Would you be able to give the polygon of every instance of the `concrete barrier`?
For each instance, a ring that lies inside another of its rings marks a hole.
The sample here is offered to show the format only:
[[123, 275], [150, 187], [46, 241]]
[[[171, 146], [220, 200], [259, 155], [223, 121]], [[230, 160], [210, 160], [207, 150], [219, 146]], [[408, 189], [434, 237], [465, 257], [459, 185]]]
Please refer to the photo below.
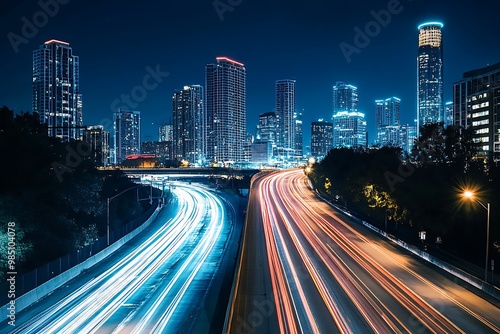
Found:
[[[79, 275], [81, 272], [90, 268], [112, 254], [130, 240], [146, 229], [157, 216], [161, 209], [159, 205], [148, 220], [131, 232], [100, 252], [94, 255], [83, 262], [69, 269], [32, 290], [21, 296], [15, 299], [15, 309], [16, 313], [19, 312], [50, 293], [72, 279]], [[5, 304], [0, 310], [0, 321], [7, 319], [9, 310], [6, 308], [11, 304]]]

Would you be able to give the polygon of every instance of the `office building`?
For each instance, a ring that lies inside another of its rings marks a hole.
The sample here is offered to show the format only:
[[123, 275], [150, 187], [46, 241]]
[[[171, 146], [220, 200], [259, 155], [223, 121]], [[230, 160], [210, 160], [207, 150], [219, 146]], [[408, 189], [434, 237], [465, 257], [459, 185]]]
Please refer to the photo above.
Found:
[[463, 79], [453, 85], [453, 101], [454, 123], [457, 126], [461, 126], [467, 128], [471, 127], [474, 132], [473, 139], [477, 151], [477, 157], [497, 162], [500, 158], [500, 62], [493, 65], [463, 73]]
[[338, 81], [334, 87], [333, 85], [333, 108], [332, 119], [333, 121], [333, 116], [340, 112], [358, 112], [358, 94], [357, 87], [351, 85], [344, 82]]
[[96, 165], [101, 166], [107, 166], [110, 162], [109, 157], [110, 159], [110, 133], [104, 130], [104, 125], [97, 125], [95, 126], [89, 126], [83, 130], [83, 141], [88, 144], [91, 151], [92, 158]]
[[376, 105], [376, 109], [377, 129], [385, 126], [396, 126], [400, 124], [400, 111], [401, 99], [396, 97], [392, 97], [384, 100], [375, 100]]
[[140, 154], [141, 142], [140, 131], [141, 121], [140, 112], [138, 111], [124, 109], [120, 109], [113, 114], [114, 124], [114, 136], [115, 164], [119, 164], [126, 159], [127, 155]]
[[418, 26], [419, 33], [418, 42], [417, 71], [417, 98], [417, 109], [418, 129], [426, 124], [433, 123], [444, 122], [443, 87], [443, 51], [442, 32], [443, 24], [438, 22], [428, 22]]
[[205, 87], [206, 91], [205, 105], [207, 117], [206, 129], [207, 137], [207, 161], [220, 166], [230, 166], [245, 160], [245, 154], [244, 149], [246, 134], [246, 70], [243, 64], [234, 60], [224, 57], [216, 57], [216, 64], [210, 64], [206, 65], [205, 79]]
[[283, 160], [293, 160], [295, 157], [295, 121], [294, 117], [296, 100], [295, 97], [295, 80], [276, 80], [276, 114], [278, 123], [277, 130], [277, 141], [278, 159]]
[[277, 123], [276, 114], [275, 112], [267, 112], [259, 115], [259, 121], [257, 125], [256, 142], [270, 142], [273, 148], [277, 148], [276, 147]]
[[49, 40], [33, 52], [32, 110], [38, 114], [41, 124], [47, 125], [49, 137], [59, 137], [62, 141], [79, 140], [83, 140], [82, 100], [79, 83], [79, 57], [74, 55], [69, 43], [56, 40]]
[[333, 124], [330, 122], [324, 121], [321, 119], [316, 122], [311, 122], [311, 155], [318, 160], [323, 159], [333, 147]]
[[295, 128], [295, 138], [294, 142], [295, 146], [295, 159], [298, 161], [302, 159], [304, 155], [303, 152], [303, 131], [302, 112], [295, 112], [294, 114]]
[[339, 148], [343, 147], [350, 148], [354, 148], [367, 145], [367, 139], [365, 115], [363, 113], [357, 112], [340, 111], [333, 115], [333, 144], [334, 148]]
[[172, 130], [174, 158], [179, 161], [186, 160], [189, 164], [204, 165], [206, 153], [206, 123], [204, 106], [203, 101], [203, 87], [199, 85], [186, 86], [181, 90], [174, 92], [172, 99]]
[[393, 97], [382, 100], [375, 100], [376, 108], [377, 136], [376, 143], [382, 146], [387, 146], [406, 147], [407, 143], [406, 129], [403, 129], [400, 123], [400, 108], [401, 100], [396, 97]]

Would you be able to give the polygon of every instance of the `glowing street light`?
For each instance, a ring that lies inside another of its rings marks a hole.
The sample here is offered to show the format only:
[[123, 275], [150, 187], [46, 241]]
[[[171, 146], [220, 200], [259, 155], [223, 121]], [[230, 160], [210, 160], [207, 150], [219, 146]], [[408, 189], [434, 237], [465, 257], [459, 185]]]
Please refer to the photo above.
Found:
[[486, 246], [485, 267], [485, 282], [487, 282], [488, 261], [489, 245], [489, 236], [490, 214], [490, 203], [485, 204], [478, 199], [473, 192], [469, 190], [465, 190], [463, 193], [463, 197], [469, 200], [473, 200], [480, 204], [483, 208], [487, 210], [487, 225]]

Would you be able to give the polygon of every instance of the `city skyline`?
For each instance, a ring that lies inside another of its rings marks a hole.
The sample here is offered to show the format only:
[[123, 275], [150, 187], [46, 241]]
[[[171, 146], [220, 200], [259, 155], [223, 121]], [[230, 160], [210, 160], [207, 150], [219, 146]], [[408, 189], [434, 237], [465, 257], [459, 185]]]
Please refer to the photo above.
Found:
[[[248, 72], [247, 131], [253, 134], [260, 113], [274, 110], [274, 82], [282, 77], [296, 80], [297, 109], [304, 112], [304, 144], [308, 143], [310, 123], [320, 118], [328, 119], [331, 115], [331, 87], [338, 81], [345, 81], [357, 86], [360, 92], [359, 111], [366, 114], [370, 143], [376, 138], [375, 107], [374, 100], [383, 96], [397, 96], [401, 98], [401, 123], [412, 123], [416, 110], [416, 81], [415, 66], [417, 54], [418, 24], [436, 19], [444, 23], [443, 36], [446, 47], [444, 55], [445, 62], [444, 91], [445, 101], [451, 100], [453, 83], [460, 80], [463, 72], [498, 62], [499, 47], [486, 43], [495, 33], [487, 26], [494, 14], [481, 6], [467, 6], [465, 1], [457, 2], [451, 12], [446, 4], [435, 4], [429, 1], [400, 2], [397, 13], [392, 14], [389, 23], [379, 25], [378, 34], [371, 33], [365, 46], [356, 43], [356, 31], [364, 31], [370, 22], [376, 22], [374, 14], [388, 9], [387, 1], [378, 1], [368, 4], [341, 4], [339, 8], [321, 0], [309, 5], [291, 5], [286, 8], [261, 2], [251, 3], [244, 2], [223, 14], [222, 20], [211, 3], [195, 5], [194, 9], [182, 4], [157, 5], [158, 10], [138, 8], [138, 14], [150, 14], [149, 22], [142, 18], [129, 26], [108, 27], [106, 16], [111, 10], [125, 19], [131, 15], [125, 5], [71, 2], [59, 5], [58, 12], [46, 25], [37, 27], [37, 33], [17, 45], [17, 53], [8, 37], [10, 33], [22, 36], [23, 16], [29, 22], [35, 13], [42, 10], [41, 6], [22, 2], [8, 5], [0, 30], [7, 38], [2, 39], [5, 61], [0, 73], [12, 79], [0, 86], [0, 104], [9, 106], [17, 112], [31, 111], [30, 80], [26, 73], [31, 72], [31, 52], [40, 44], [54, 38], [69, 42], [81, 61], [81, 91], [85, 99], [83, 109], [83, 124], [88, 125], [111, 122], [114, 103], [122, 94], [129, 95], [134, 88], [143, 86], [144, 77], [150, 76], [144, 100], [132, 101], [143, 114], [143, 140], [157, 140], [158, 125], [167, 121], [171, 113], [170, 98], [174, 90], [187, 85], [204, 83], [203, 69], [215, 56], [226, 56], [244, 62]], [[467, 28], [463, 25], [472, 7], [484, 18], [486, 26]], [[339, 46], [343, 43], [356, 47], [359, 52], [352, 53], [348, 60]], [[195, 43], [188, 43], [180, 52], [172, 52], [175, 43], [183, 43], [187, 38], [194, 38]], [[179, 29], [179, 22], [191, 22], [198, 22], [185, 29]], [[474, 48], [466, 48], [462, 44], [474, 37]], [[158, 13], [163, 5], [167, 9], [162, 16]], [[100, 38], [95, 38], [93, 32], [99, 32]], [[170, 43], [158, 43], [166, 38]], [[217, 40], [210, 39], [215, 33]]]

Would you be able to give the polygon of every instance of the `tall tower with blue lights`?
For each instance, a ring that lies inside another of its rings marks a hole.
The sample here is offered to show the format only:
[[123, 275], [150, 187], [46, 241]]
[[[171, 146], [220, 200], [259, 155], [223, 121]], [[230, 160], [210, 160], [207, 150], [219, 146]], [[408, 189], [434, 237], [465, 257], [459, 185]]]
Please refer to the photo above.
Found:
[[419, 33], [418, 42], [417, 71], [417, 93], [418, 97], [417, 106], [417, 131], [424, 125], [432, 123], [445, 122], [443, 94], [443, 45], [442, 32], [443, 24], [439, 22], [427, 22], [418, 26]]

